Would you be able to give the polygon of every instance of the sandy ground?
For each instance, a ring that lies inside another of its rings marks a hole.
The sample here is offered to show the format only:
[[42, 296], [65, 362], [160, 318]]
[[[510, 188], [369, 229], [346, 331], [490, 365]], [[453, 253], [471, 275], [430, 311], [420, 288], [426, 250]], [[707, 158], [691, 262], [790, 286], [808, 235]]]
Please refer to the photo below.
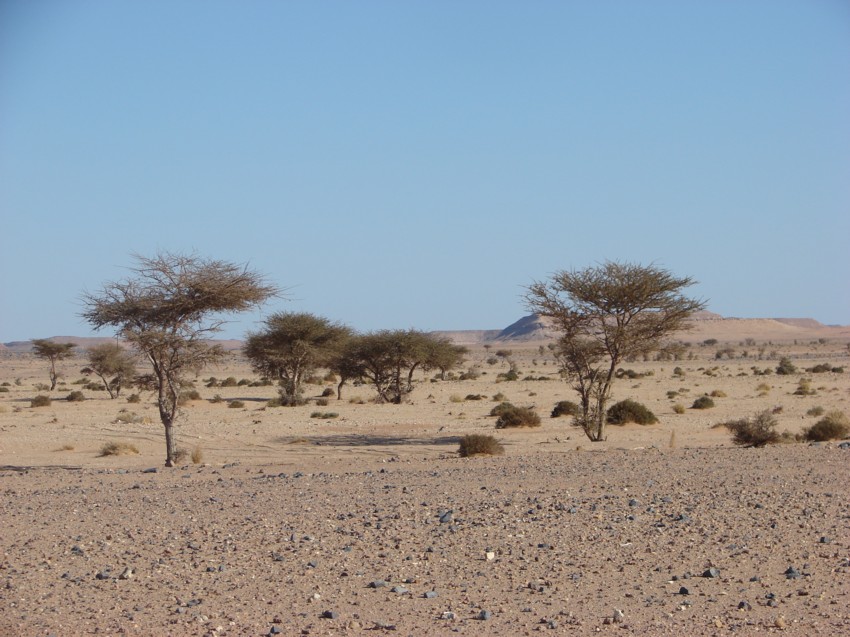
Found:
[[[725, 429], [711, 425], [766, 409], [776, 410], [780, 430], [798, 433], [818, 419], [806, 413], [814, 407], [850, 412], [850, 362], [845, 342], [736, 346], [736, 359], [714, 360], [715, 348], [693, 346], [693, 360], [625, 364], [644, 377], [617, 381], [615, 399], [632, 398], [646, 404], [660, 419], [659, 425], [610, 427], [607, 442], [591, 443], [564, 418], [547, 417], [556, 400], [575, 399], [536, 344], [497, 346], [512, 349], [521, 375], [554, 379], [495, 382], [505, 363], [487, 364], [492, 353], [476, 346], [466, 366], [485, 372], [478, 380], [433, 382], [423, 376], [408, 405], [374, 405], [369, 387], [345, 387], [342, 401], [296, 408], [265, 408], [274, 387], [205, 388], [208, 376], [255, 378], [238, 356], [221, 369], [206, 370], [196, 383], [203, 399], [189, 404], [179, 430], [180, 446], [203, 454], [203, 463], [163, 469], [164, 443], [150, 394], [137, 404], [86, 390], [86, 402], [61, 401], [75, 386], [83, 359], [64, 362], [65, 384], [56, 389], [51, 407], [30, 408], [36, 384], [47, 381], [45, 363], [8, 353], [0, 359], [0, 438], [3, 558], [0, 562], [0, 635], [285, 635], [316, 634], [493, 635], [630, 633], [692, 635], [776, 633], [850, 635], [850, 500], [846, 486], [850, 453], [834, 443], [782, 445], [764, 449], [734, 448]], [[496, 432], [490, 412], [498, 392], [517, 405], [534, 406], [544, 419], [541, 428]], [[468, 433], [493, 433], [507, 446], [504, 457], [463, 459], [456, 456], [458, 437]], [[824, 361], [847, 366], [847, 373], [755, 376], [752, 368], [772, 368], [785, 353], [802, 369]], [[103, 443], [132, 442], [139, 454], [99, 457]], [[695, 397], [719, 392], [710, 410], [689, 409]], [[813, 396], [792, 394], [803, 377], [812, 379]], [[332, 420], [310, 417], [316, 411], [338, 413]], [[310, 386], [316, 397], [328, 384]], [[238, 398], [245, 407], [228, 408]]]

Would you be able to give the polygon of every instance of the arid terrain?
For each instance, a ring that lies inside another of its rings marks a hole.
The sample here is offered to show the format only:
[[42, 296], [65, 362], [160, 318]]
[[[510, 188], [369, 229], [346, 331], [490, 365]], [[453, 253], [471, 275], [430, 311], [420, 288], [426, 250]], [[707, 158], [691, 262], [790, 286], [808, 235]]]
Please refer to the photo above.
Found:
[[[471, 348], [461, 371], [476, 370], [474, 380], [439, 379], [422, 373], [406, 405], [375, 404], [371, 387], [347, 385], [321, 405], [315, 401], [335, 383], [320, 378], [308, 388], [310, 405], [288, 408], [266, 407], [276, 388], [261, 385], [237, 350], [222, 367], [204, 370], [195, 381], [201, 398], [187, 403], [177, 436], [187, 454], [180, 468], [164, 469], [164, 442], [152, 394], [142, 392], [138, 402], [87, 389], [82, 403], [63, 399], [84, 385], [82, 354], [60, 363], [63, 381], [52, 393], [37, 387], [48, 380], [48, 364], [14, 348], [0, 352], [0, 476], [3, 557], [0, 563], [0, 635], [305, 635], [376, 634], [429, 635], [634, 634], [653, 635], [850, 634], [850, 451], [838, 443], [789, 442], [764, 448], [737, 448], [721, 423], [771, 409], [790, 439], [817, 421], [819, 409], [850, 414], [850, 328], [827, 328], [815, 323], [714, 319], [699, 321], [681, 360], [630, 361], [614, 388], [614, 401], [631, 397], [656, 413], [659, 424], [609, 426], [606, 442], [592, 443], [565, 417], [548, 417], [557, 400], [577, 400], [534, 331], [495, 341], [498, 332], [450, 333]], [[498, 397], [534, 409], [543, 419], [541, 427], [495, 431], [491, 411]], [[459, 458], [458, 439], [470, 433], [494, 434], [506, 448], [504, 456]], [[799, 371], [790, 375], [764, 374], [788, 355]], [[129, 443], [139, 453], [100, 455], [106, 443]], [[510, 360], [518, 367], [520, 381], [499, 381]], [[714, 408], [692, 409], [694, 399], [713, 393]], [[208, 386], [210, 378], [245, 380], [241, 386]], [[823, 362], [846, 372], [806, 373]], [[52, 405], [32, 408], [32, 398], [49, 393]], [[810, 379], [811, 395], [796, 395], [802, 379]]]

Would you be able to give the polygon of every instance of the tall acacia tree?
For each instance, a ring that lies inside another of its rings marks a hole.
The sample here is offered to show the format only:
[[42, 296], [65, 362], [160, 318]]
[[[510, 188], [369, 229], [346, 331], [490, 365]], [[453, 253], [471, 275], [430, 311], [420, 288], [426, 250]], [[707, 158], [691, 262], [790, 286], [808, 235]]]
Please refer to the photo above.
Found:
[[56, 371], [56, 363], [73, 355], [72, 349], [77, 346], [73, 343], [60, 343], [54, 342], [48, 339], [32, 339], [32, 345], [34, 356], [50, 361], [50, 369], [51, 391], [55, 389], [60, 374]]
[[254, 370], [268, 378], [279, 380], [281, 403], [285, 405], [303, 404], [302, 388], [305, 377], [320, 367], [329, 367], [352, 334], [352, 329], [309, 313], [296, 313], [281, 312], [272, 315], [265, 320], [265, 328], [260, 332], [249, 334], [244, 350]]
[[675, 276], [667, 270], [653, 266], [608, 261], [596, 266], [580, 270], [558, 271], [547, 282], [536, 282], [528, 287], [525, 299], [529, 310], [552, 320], [553, 326], [561, 335], [554, 352], [564, 376], [580, 397], [580, 412], [575, 419], [591, 441], [603, 441], [607, 407], [616, 370], [623, 360], [659, 349], [666, 338], [689, 327], [688, 319], [696, 312], [705, 308], [703, 301], [685, 297], [680, 291], [696, 283], [692, 278]]
[[173, 467], [176, 448], [174, 425], [180, 413], [179, 400], [185, 376], [224, 356], [222, 348], [209, 342], [209, 338], [220, 330], [225, 322], [222, 316], [256, 307], [279, 292], [278, 288], [266, 282], [265, 278], [242, 265], [171, 252], [161, 252], [151, 258], [135, 255], [137, 265], [129, 270], [134, 274], [125, 280], [106, 283], [100, 292], [83, 294], [82, 299], [85, 309], [81, 315], [97, 329], [109, 326], [144, 356], [152, 366], [153, 380], [161, 422], [164, 426], [166, 442], [166, 466]]

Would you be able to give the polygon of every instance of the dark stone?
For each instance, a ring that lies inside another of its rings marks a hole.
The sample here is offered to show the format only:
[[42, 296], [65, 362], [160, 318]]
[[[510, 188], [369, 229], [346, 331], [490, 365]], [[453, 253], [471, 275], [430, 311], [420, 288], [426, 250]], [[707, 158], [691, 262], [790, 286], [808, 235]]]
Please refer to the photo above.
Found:
[[485, 610], [481, 610], [477, 617], [478, 620], [486, 621], [492, 618], [492, 613], [489, 611]]
[[720, 575], [720, 571], [716, 568], [712, 567], [703, 572], [703, 577], [708, 578], [718, 578]]
[[433, 599], [438, 597], [438, 593], [435, 591], [426, 591], [423, 596], [424, 598], [429, 599]]
[[690, 594], [690, 593], [689, 589], [683, 586], [681, 588], [680, 586], [679, 593], [680, 595], [684, 595], [686, 596]]
[[339, 615], [337, 612], [329, 610], [325, 610], [324, 612], [323, 610], [321, 617], [324, 619], [331, 619], [333, 620], [338, 619]]

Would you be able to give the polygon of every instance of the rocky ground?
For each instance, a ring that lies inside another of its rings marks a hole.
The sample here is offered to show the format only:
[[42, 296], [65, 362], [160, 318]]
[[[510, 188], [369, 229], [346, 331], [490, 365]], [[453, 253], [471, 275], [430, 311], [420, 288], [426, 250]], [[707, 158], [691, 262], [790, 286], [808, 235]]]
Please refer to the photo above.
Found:
[[[420, 635], [638, 634], [647, 635], [850, 634], [850, 451], [838, 443], [789, 443], [761, 449], [735, 448], [721, 422], [770, 408], [783, 431], [798, 435], [825, 410], [850, 411], [850, 373], [807, 374], [803, 369], [816, 363], [848, 364], [846, 347], [815, 342], [785, 348], [802, 371], [788, 376], [755, 374], [778, 364], [769, 344], [766, 359], [714, 360], [714, 351], [699, 347], [688, 361], [632, 363], [636, 375], [615, 384], [615, 400], [634, 397], [659, 416], [658, 425], [610, 427], [607, 442], [591, 443], [564, 418], [547, 417], [555, 401], [573, 397], [535, 346], [512, 354], [528, 380], [496, 382], [505, 365], [488, 364], [489, 351], [473, 351], [468, 366], [482, 372], [477, 380], [436, 382], [424, 377], [406, 405], [373, 405], [368, 387], [346, 387], [344, 400], [318, 407], [316, 385], [310, 406], [268, 409], [273, 387], [206, 387], [209, 371], [196, 383], [202, 398], [187, 405], [178, 433], [180, 446], [204, 456], [175, 469], [163, 469], [163, 436], [149, 395], [133, 405], [87, 389], [84, 403], [60, 400], [75, 387], [81, 361], [70, 361], [50, 407], [30, 406], [44, 379], [44, 362], [15, 356], [0, 359], [0, 566], [0, 635], [236, 636], [381, 634]], [[496, 430], [489, 412], [496, 396], [536, 409], [543, 419], [536, 429]], [[467, 433], [495, 434], [507, 447], [504, 457], [458, 458], [458, 439]], [[127, 442], [139, 450], [133, 455], [105, 456], [99, 451], [106, 442]], [[215, 376], [250, 377], [248, 366], [238, 360]], [[694, 398], [712, 393], [716, 405], [707, 411], [690, 408]], [[812, 378], [810, 395], [794, 393], [805, 378]], [[318, 411], [338, 414], [327, 419], [313, 415]]]

